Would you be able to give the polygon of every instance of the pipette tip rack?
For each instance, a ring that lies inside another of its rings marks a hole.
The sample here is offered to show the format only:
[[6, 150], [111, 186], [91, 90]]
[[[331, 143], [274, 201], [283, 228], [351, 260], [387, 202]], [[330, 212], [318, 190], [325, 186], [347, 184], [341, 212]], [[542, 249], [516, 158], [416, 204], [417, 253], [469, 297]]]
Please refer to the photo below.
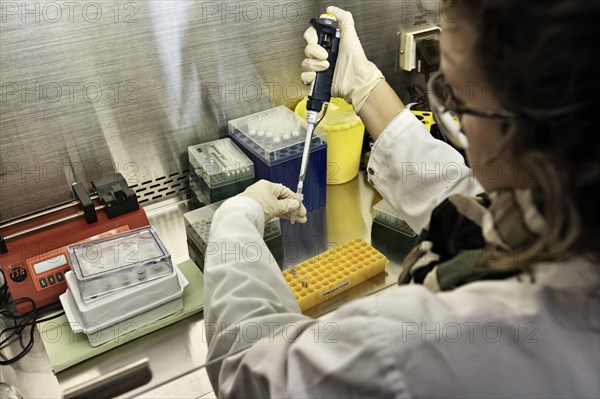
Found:
[[382, 254], [362, 239], [355, 239], [285, 270], [283, 274], [302, 311], [309, 309], [355, 286], [384, 271], [385, 267], [388, 263], [388, 259]]
[[229, 137], [188, 147], [188, 154], [190, 166], [190, 173], [189, 182], [192, 193], [201, 204], [208, 205], [233, 196], [243, 191], [256, 180], [253, 162], [234, 144]]
[[[281, 183], [295, 191], [297, 187], [305, 141], [306, 131], [306, 122], [298, 115], [284, 106], [280, 106], [268, 110], [229, 121], [229, 135], [240, 148], [254, 162], [257, 179], [264, 179], [274, 182]], [[317, 128], [311, 141], [310, 159], [305, 179], [304, 196], [304, 204], [308, 211], [325, 205], [326, 195], [327, 149], [326, 132]]]

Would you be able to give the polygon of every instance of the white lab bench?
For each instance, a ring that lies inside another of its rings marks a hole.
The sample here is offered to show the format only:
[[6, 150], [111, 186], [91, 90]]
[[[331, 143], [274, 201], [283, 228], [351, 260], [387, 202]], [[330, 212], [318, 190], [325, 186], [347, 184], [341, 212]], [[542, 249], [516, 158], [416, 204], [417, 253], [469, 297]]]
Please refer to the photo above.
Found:
[[[168, 398], [194, 398], [215, 397], [205, 369], [196, 370], [205, 362], [207, 347], [204, 327], [203, 314], [199, 313], [73, 366], [55, 375], [52, 370], [43, 345], [38, 338], [32, 352], [11, 367], [3, 367], [4, 379], [18, 388], [26, 398], [61, 397], [64, 391], [142, 359], [147, 359], [152, 375], [151, 381], [145, 385], [125, 393], [120, 397]], [[372, 207], [382, 199], [366, 180], [365, 174], [361, 171], [357, 177], [346, 184], [327, 186], [327, 206], [309, 213], [310, 222], [306, 225], [288, 225], [282, 232], [286, 266], [317, 255], [325, 250], [356, 238], [362, 238], [371, 244]], [[188, 259], [183, 213], [189, 210], [187, 200], [170, 200], [146, 208], [149, 219], [172, 256], [174, 263], [180, 263]], [[399, 258], [385, 248], [373, 245], [391, 259], [385, 273], [357, 286], [306, 312], [310, 316], [327, 318], [332, 310], [349, 301], [395, 285], [400, 271]], [[294, 250], [286, 253], [286, 247], [290, 247]]]

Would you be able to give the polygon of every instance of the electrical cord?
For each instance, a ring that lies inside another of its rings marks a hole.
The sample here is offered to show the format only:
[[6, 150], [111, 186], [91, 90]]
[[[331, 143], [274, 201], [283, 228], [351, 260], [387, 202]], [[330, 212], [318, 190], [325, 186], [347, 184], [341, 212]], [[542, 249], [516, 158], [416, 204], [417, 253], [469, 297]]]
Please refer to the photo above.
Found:
[[10, 296], [8, 288], [8, 284], [6, 278], [2, 269], [0, 267], [0, 271], [2, 278], [2, 282], [3, 280], [2, 286], [0, 286], [0, 309], [3, 309], [10, 300]]
[[411, 109], [422, 111], [431, 111], [427, 95], [426, 89], [422, 85], [416, 84], [408, 84], [406, 87], [409, 98], [409, 103], [414, 103]]
[[[12, 364], [23, 358], [33, 347], [34, 343], [35, 325], [39, 323], [51, 320], [62, 316], [65, 312], [61, 312], [39, 320], [40, 312], [32, 298], [24, 297], [13, 300], [11, 299], [6, 278], [2, 269], [0, 271], [4, 282], [0, 288], [0, 318], [4, 321], [13, 325], [2, 325], [2, 329], [0, 332], [0, 365], [4, 366]], [[2, 353], [2, 351], [18, 341], [21, 347], [21, 351], [16, 355], [10, 358], [5, 357]], [[30, 303], [32, 310], [24, 314], [17, 313], [14, 309], [21, 303]], [[25, 337], [28, 341], [23, 341]]]
[[316, 128], [321, 122], [324, 118], [327, 112], [329, 104], [325, 102], [323, 112], [319, 120], [316, 122], [315, 127]]

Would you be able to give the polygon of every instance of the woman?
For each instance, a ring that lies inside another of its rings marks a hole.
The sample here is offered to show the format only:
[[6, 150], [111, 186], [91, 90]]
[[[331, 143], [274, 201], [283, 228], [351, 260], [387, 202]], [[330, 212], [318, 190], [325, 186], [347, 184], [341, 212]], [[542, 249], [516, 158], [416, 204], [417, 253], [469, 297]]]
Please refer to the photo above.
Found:
[[[593, 146], [592, 112], [599, 106], [596, 95], [600, 82], [591, 58], [599, 38], [594, 26], [600, 15], [600, 3], [584, 1], [448, 0], [443, 4], [440, 72], [429, 81], [430, 102], [438, 123], [452, 144], [465, 147], [469, 169], [455, 148], [431, 137], [393, 92], [377, 68], [364, 55], [350, 13], [336, 8], [327, 9], [337, 17], [342, 33], [333, 94], [353, 104], [375, 142], [368, 168], [369, 180], [417, 232], [422, 231], [423, 242], [407, 257], [403, 282], [412, 282], [345, 305], [327, 319], [332, 325], [303, 316], [275, 264], [254, 253], [256, 262], [243, 261], [228, 247], [259, 242], [265, 221], [275, 216], [286, 217], [299, 206], [288, 189], [263, 181], [222, 205], [213, 222], [211, 238], [223, 250], [207, 259], [205, 313], [209, 343], [209, 360], [227, 356], [208, 368], [213, 387], [220, 396], [282, 397], [599, 397], [600, 348], [598, 240], [599, 236], [600, 168], [598, 146]], [[316, 71], [327, 68], [326, 55], [317, 45], [314, 31], [308, 28], [304, 80], [308, 84]], [[455, 165], [456, 174], [446, 180], [424, 174], [411, 178], [402, 171], [404, 163]]]

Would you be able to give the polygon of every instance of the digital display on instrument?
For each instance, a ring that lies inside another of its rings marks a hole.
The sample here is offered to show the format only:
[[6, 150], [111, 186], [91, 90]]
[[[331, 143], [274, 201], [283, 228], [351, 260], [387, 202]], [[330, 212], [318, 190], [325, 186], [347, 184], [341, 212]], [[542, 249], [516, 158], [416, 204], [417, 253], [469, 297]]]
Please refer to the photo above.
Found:
[[66, 255], [62, 254], [55, 257], [33, 264], [33, 267], [36, 274], [41, 274], [57, 267], [62, 266], [67, 264]]

